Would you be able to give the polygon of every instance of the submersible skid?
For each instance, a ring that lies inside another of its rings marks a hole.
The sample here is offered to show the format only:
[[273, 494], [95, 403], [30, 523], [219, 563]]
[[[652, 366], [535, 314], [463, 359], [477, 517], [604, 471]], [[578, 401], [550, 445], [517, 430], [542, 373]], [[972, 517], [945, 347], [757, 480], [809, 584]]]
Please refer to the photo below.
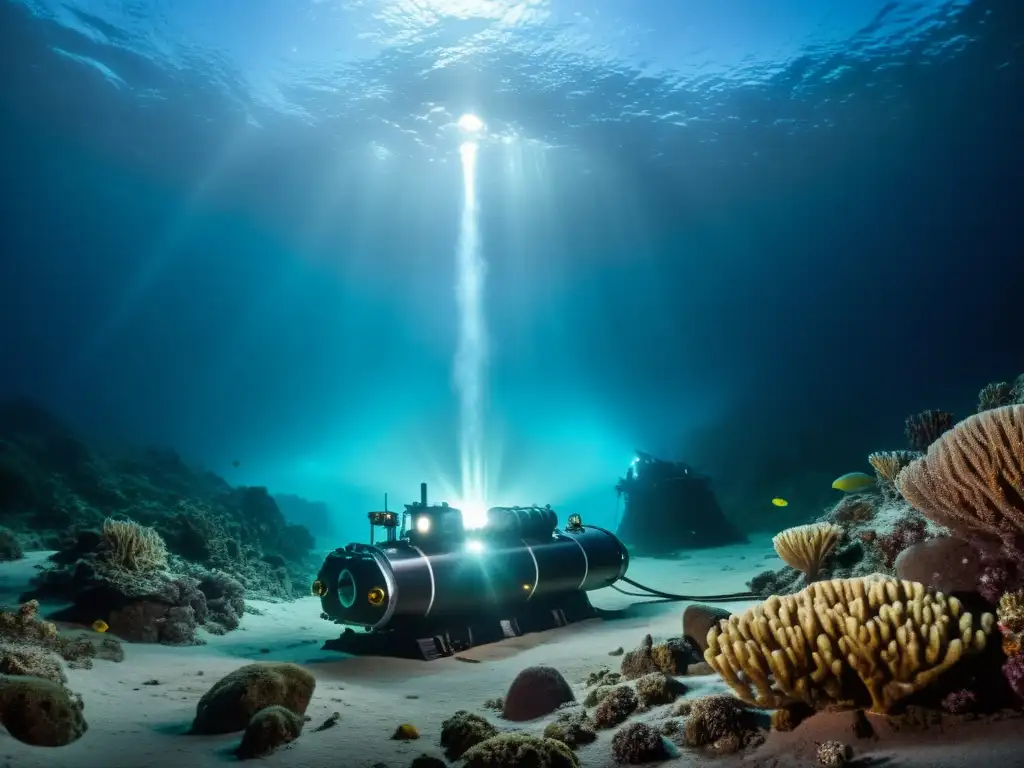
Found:
[[345, 651], [431, 658], [448, 655], [466, 647], [560, 626], [597, 615], [586, 594], [612, 585], [624, 577], [630, 561], [626, 548], [614, 534], [598, 526], [584, 525], [578, 515], [571, 515], [565, 529], [557, 529], [557, 514], [549, 507], [497, 507], [489, 509], [487, 524], [479, 530], [465, 531], [460, 510], [443, 503], [429, 505], [424, 482], [418, 503], [407, 505], [400, 521], [396, 512], [370, 512], [371, 525], [387, 529], [387, 540], [378, 544], [353, 543], [328, 554], [312, 589], [321, 600], [322, 617], [349, 627], [339, 639], [324, 646]]

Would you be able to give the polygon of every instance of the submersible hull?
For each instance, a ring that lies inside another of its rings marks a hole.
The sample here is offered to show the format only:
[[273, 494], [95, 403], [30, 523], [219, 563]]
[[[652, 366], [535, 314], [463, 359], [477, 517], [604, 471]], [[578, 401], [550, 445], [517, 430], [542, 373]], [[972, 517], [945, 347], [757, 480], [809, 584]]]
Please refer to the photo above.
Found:
[[[349, 630], [327, 646], [352, 652], [395, 653], [394, 644], [410, 646], [410, 652], [398, 655], [440, 656], [469, 646], [578, 621], [595, 615], [585, 593], [612, 585], [626, 573], [630, 557], [616, 535], [597, 526], [580, 525], [564, 531], [552, 530], [552, 522], [519, 515], [496, 519], [491, 530], [436, 552], [402, 539], [381, 545], [351, 544], [328, 555], [318, 576], [323, 617], [364, 631]], [[534, 535], [514, 539], [517, 531]]]

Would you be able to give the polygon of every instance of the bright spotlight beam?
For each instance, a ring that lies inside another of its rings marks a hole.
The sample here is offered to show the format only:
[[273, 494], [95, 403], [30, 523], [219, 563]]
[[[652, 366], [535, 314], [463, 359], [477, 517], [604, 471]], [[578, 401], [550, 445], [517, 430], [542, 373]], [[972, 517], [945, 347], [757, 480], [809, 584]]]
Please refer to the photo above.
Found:
[[[486, 524], [486, 469], [484, 465], [484, 444], [485, 399], [487, 364], [487, 337], [484, 290], [486, 266], [481, 247], [478, 216], [476, 178], [478, 145], [474, 140], [467, 140], [460, 147], [463, 175], [463, 205], [456, 258], [456, 297], [458, 308], [459, 328], [453, 375], [459, 399], [459, 432], [462, 497], [466, 506], [462, 508], [464, 525], [469, 530]], [[474, 115], [464, 115], [459, 122], [464, 131], [479, 130], [483, 123]]]
[[484, 125], [482, 120], [474, 114], [468, 113], [462, 115], [458, 120], [458, 125], [461, 130], [467, 133], [473, 134], [478, 133], [483, 129]]

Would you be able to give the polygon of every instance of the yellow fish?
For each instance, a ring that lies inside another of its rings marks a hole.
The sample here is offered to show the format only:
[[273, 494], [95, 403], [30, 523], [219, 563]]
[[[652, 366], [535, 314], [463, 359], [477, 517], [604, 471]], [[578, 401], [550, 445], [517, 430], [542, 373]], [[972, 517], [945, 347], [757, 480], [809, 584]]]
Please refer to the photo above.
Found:
[[875, 485], [875, 478], [862, 472], [851, 472], [840, 477], [835, 480], [832, 485], [833, 489], [845, 492], [854, 492], [862, 490]]
[[95, 631], [99, 633], [103, 633], [108, 631], [109, 627], [107, 623], [100, 619], [98, 619], [91, 624], [91, 628]]
[[776, 497], [771, 500], [772, 504], [777, 507], [784, 507], [788, 506], [788, 501], [782, 498]]

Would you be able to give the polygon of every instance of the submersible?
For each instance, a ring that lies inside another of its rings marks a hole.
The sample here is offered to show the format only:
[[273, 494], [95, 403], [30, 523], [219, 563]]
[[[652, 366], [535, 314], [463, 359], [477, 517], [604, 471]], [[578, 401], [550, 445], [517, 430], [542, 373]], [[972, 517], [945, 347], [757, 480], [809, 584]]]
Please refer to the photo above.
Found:
[[[491, 507], [484, 528], [466, 531], [460, 510], [445, 503], [428, 504], [426, 483], [421, 484], [419, 502], [406, 505], [404, 512], [382, 511], [369, 513], [370, 543], [352, 543], [329, 553], [311, 589], [321, 600], [323, 618], [348, 627], [339, 639], [326, 642], [325, 648], [354, 653], [432, 658], [450, 655], [471, 646], [565, 625], [597, 615], [586, 593], [611, 586], [624, 577], [630, 560], [626, 548], [614, 534], [602, 528], [584, 524], [578, 515], [570, 515], [564, 529], [558, 530], [557, 514], [549, 507]], [[385, 540], [374, 542], [378, 527], [385, 530]]]

